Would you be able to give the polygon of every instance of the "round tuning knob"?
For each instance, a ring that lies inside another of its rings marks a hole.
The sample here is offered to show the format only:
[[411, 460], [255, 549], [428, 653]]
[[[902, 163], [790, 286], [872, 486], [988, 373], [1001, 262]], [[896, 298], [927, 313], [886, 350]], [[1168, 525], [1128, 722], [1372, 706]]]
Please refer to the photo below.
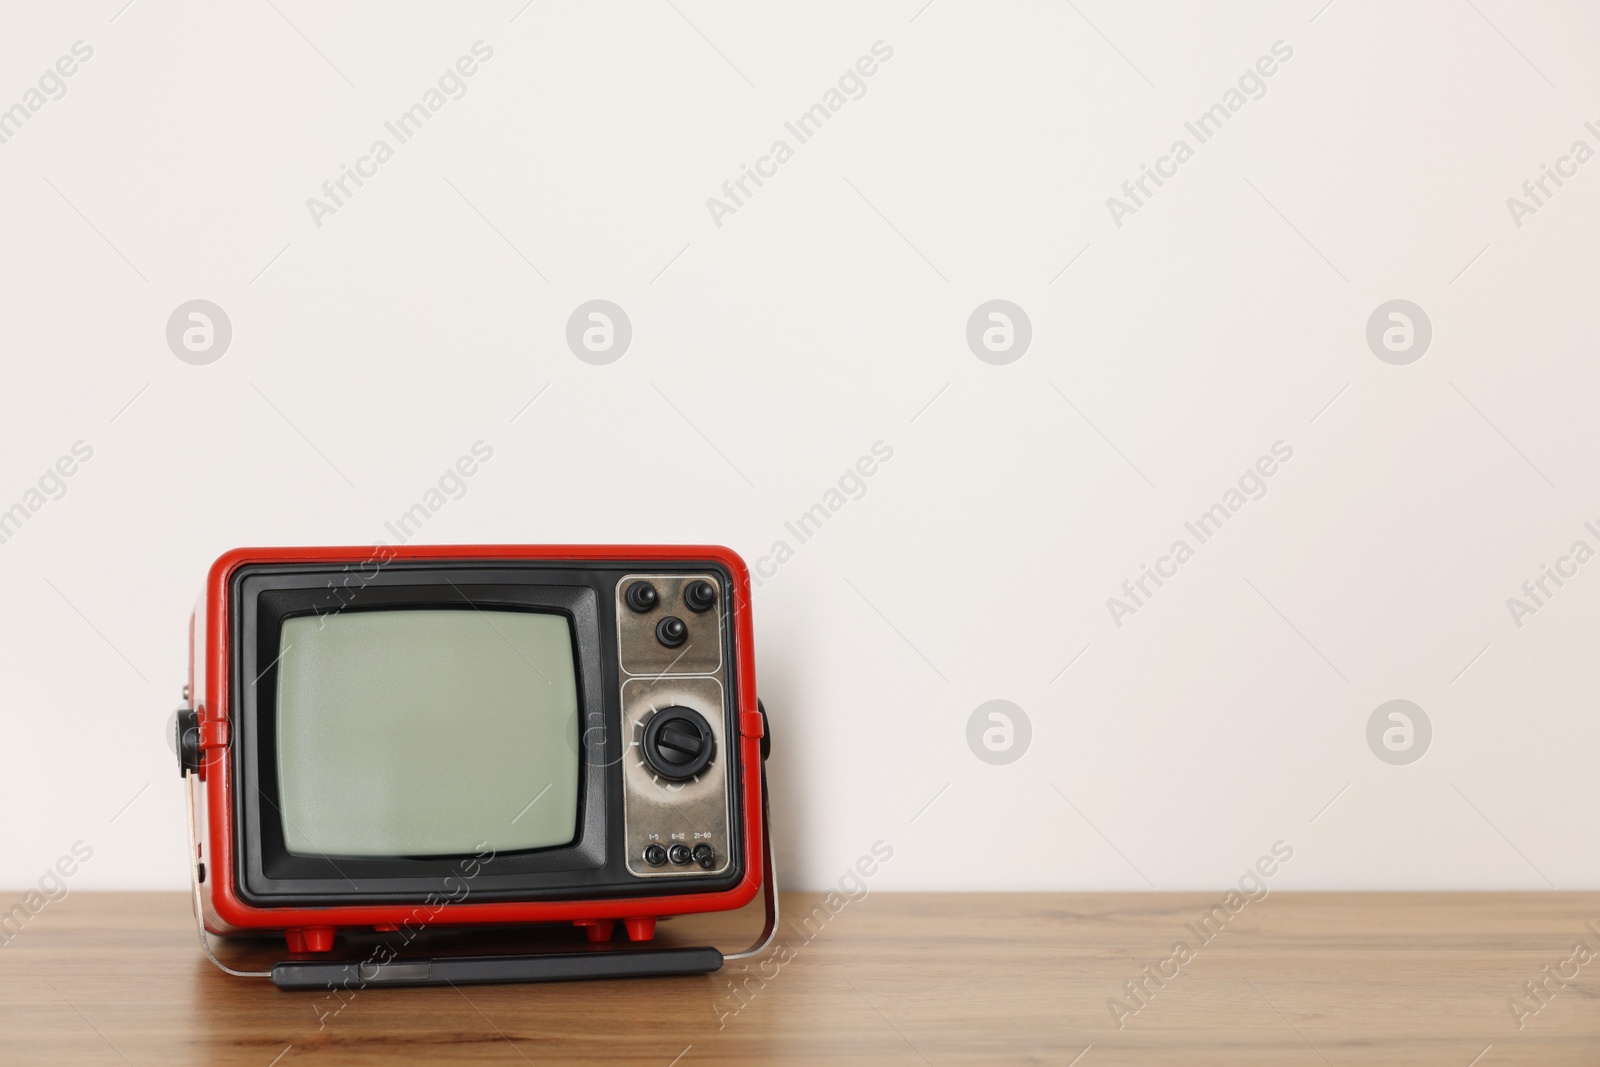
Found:
[[703, 770], [711, 761], [715, 753], [715, 741], [710, 725], [702, 715], [691, 709], [679, 706], [669, 706], [658, 711], [646, 724], [642, 744], [644, 758], [661, 777], [676, 781], [689, 779]]

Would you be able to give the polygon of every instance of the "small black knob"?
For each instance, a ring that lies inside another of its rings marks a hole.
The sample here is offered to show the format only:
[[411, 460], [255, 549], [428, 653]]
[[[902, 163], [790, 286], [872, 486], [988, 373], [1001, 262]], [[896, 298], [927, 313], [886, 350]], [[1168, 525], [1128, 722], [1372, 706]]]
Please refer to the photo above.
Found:
[[644, 849], [643, 856], [646, 863], [653, 867], [659, 867], [667, 862], [668, 856], [666, 848], [659, 844], [651, 844]]
[[684, 644], [688, 635], [688, 628], [681, 618], [674, 616], [667, 616], [660, 621], [656, 628], [656, 635], [659, 642], [666, 647], [675, 648]]
[[695, 710], [679, 706], [670, 706], [657, 712], [646, 724], [641, 744], [646, 761], [661, 776], [670, 780], [686, 780], [699, 773], [710, 763], [715, 754], [715, 740], [708, 721]]
[[697, 613], [703, 612], [713, 607], [716, 601], [716, 589], [709, 581], [699, 580], [691, 583], [685, 588], [683, 595], [685, 603], [691, 610]]
[[703, 869], [710, 869], [716, 864], [714, 848], [709, 843], [701, 843], [694, 846], [692, 853], [693, 860]]
[[669, 851], [669, 858], [674, 865], [684, 866], [690, 863], [692, 859], [692, 854], [689, 846], [680, 842], [672, 845]]
[[637, 613], [646, 613], [653, 609], [659, 603], [659, 594], [653, 585], [647, 581], [635, 581], [629, 585], [625, 593], [625, 599], [629, 607]]
[[175, 747], [180, 767], [180, 777], [192, 771], [199, 772], [202, 763], [200, 748], [198, 713], [189, 707], [177, 710], [175, 725]]

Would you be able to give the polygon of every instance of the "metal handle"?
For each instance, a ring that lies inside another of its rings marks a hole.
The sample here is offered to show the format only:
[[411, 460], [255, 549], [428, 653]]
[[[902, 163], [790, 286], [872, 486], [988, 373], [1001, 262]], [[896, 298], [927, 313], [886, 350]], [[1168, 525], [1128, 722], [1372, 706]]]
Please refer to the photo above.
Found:
[[196, 779], [192, 770], [186, 770], [184, 777], [187, 805], [190, 873], [194, 912], [198, 936], [205, 954], [214, 965], [227, 974], [240, 977], [264, 978], [271, 977], [271, 971], [243, 971], [228, 967], [219, 960], [212, 950], [203, 921], [203, 909], [198, 870], [199, 862], [196, 832], [194, 790]]
[[764, 847], [763, 868], [763, 892], [765, 900], [765, 926], [756, 943], [742, 952], [724, 955], [724, 960], [741, 960], [756, 956], [768, 949], [775, 937], [780, 917], [780, 908], [775, 869], [775, 851], [770, 814], [770, 804], [764, 757], [761, 770], [762, 790], [762, 803], [761, 820]]

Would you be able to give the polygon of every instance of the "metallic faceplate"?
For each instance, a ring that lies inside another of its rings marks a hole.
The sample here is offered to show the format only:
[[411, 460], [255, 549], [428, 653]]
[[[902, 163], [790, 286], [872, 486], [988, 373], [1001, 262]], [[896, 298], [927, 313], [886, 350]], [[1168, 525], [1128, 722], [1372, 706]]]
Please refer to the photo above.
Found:
[[[620, 579], [616, 592], [621, 681], [625, 842], [629, 872], [643, 879], [724, 874], [730, 867], [732, 844], [727, 754], [739, 738], [729, 736], [726, 679], [722, 641], [722, 618], [726, 608], [723, 585], [712, 575], [683, 574], [663, 575], [635, 574]], [[716, 745], [714, 758], [697, 776], [678, 783], [658, 776], [643, 757], [641, 744], [646, 724], [658, 709], [675, 705], [688, 707], [702, 714], [710, 725]], [[697, 864], [650, 866], [642, 856], [652, 843], [667, 847], [680, 842], [687, 845], [711, 844], [717, 857], [709, 870]], [[683, 604], [682, 589], [695, 580], [707, 580], [717, 587], [717, 606], [703, 613], [693, 613]], [[662, 647], [655, 637], [655, 625], [668, 614], [680, 617], [689, 625], [689, 640], [676, 650]], [[624, 598], [628, 585], [639, 580], [651, 581], [661, 598], [654, 610], [640, 614], [629, 609]]]
[[[631, 676], [685, 675], [722, 675], [722, 616], [726, 609], [725, 591], [714, 575], [640, 575], [625, 576], [617, 586], [617, 604], [620, 662], [624, 672]], [[699, 579], [710, 582], [717, 589], [717, 604], [703, 613], [694, 613], [683, 602], [683, 589]], [[639, 580], [649, 581], [661, 595], [654, 610], [640, 614], [629, 608], [624, 598], [628, 585]], [[667, 616], [677, 616], [688, 625], [687, 641], [676, 649], [663, 646], [656, 637], [655, 626]]]

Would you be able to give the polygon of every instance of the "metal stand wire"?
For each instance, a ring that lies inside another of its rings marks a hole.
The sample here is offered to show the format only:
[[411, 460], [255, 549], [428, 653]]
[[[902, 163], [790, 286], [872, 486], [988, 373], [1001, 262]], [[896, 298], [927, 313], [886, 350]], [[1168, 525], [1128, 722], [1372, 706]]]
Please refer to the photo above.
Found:
[[773, 842], [769, 792], [764, 761], [761, 768], [762, 788], [762, 824], [764, 843], [764, 857], [763, 892], [765, 900], [765, 926], [757, 942], [742, 952], [724, 955], [724, 960], [739, 960], [751, 958], [764, 952], [774, 940], [780, 917], [780, 909], [775, 868], [775, 846]]
[[190, 873], [194, 914], [198, 936], [205, 954], [216, 967], [231, 976], [258, 978], [271, 978], [271, 971], [243, 971], [232, 968], [221, 962], [213, 952], [203, 922], [203, 910], [198, 871], [198, 850], [196, 834], [194, 790], [196, 781], [193, 771], [186, 771], [184, 779], [187, 805]]
[[[764, 851], [763, 864], [764, 927], [756, 942], [744, 951], [723, 956], [724, 960], [741, 960], [758, 956], [770, 946], [775, 938], [780, 918], [780, 907], [776, 880], [775, 857], [765, 765], [762, 769], [762, 822]], [[197, 780], [191, 770], [184, 777], [187, 807], [190, 875], [194, 913], [198, 938], [206, 956], [218, 969], [232, 976], [254, 978], [272, 978], [273, 971], [244, 971], [229, 967], [217, 958], [210, 944], [203, 920], [203, 907], [199, 881], [194, 792]]]

